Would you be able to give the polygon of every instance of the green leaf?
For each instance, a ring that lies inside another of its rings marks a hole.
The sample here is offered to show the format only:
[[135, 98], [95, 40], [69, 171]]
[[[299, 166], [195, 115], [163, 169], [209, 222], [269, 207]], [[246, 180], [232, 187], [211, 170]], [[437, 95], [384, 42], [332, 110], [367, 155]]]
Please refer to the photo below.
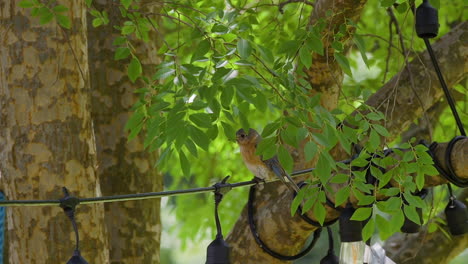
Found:
[[341, 54], [339, 53], [334, 53], [334, 56], [336, 60], [342, 69], [348, 76], [352, 77], [352, 74], [349, 62], [347, 58]]
[[212, 126], [212, 122], [211, 115], [206, 113], [196, 113], [191, 115], [190, 114], [189, 118], [193, 123], [200, 127], [205, 128], [211, 128]]
[[[122, 35], [127, 35], [134, 32], [136, 28], [135, 25], [126, 25], [122, 27], [121, 32]], [[103, 19], [97, 18], [95, 20], [99, 20], [101, 22], [97, 22], [95, 23], [100, 25], [103, 24], [104, 21], [101, 20]], [[93, 25], [94, 27], [94, 19], [93, 21]], [[96, 25], [95, 27], [97, 27]]]
[[152, 77], [153, 80], [162, 80], [167, 78], [175, 73], [175, 69], [174, 68], [170, 68], [166, 67], [158, 70]]
[[181, 167], [183, 172], [186, 177], [189, 177], [190, 175], [190, 164], [186, 156], [183, 151], [179, 151], [179, 155]]
[[350, 193], [350, 188], [349, 186], [345, 186], [336, 192], [335, 197], [335, 207], [337, 207], [341, 205], [345, 202], [346, 202], [349, 197]]
[[225, 109], [229, 109], [234, 95], [234, 86], [229, 85], [224, 87], [223, 86], [220, 99], [221, 99], [221, 103]]
[[132, 83], [134, 83], [139, 76], [141, 75], [142, 71], [142, 67], [139, 60], [135, 57], [133, 57], [128, 67], [127, 72], [128, 76]]
[[68, 11], [68, 8], [66, 6], [62, 5], [58, 5], [54, 7], [53, 8], [52, 10], [57, 13], [62, 13]]
[[316, 168], [313, 173], [319, 178], [322, 184], [328, 184], [327, 182], [331, 175], [331, 166], [326, 158], [323, 153], [321, 153], [317, 163]]
[[377, 132], [374, 131], [376, 130], [372, 130], [370, 133], [369, 139], [369, 143], [368, 150], [372, 152], [378, 149], [380, 144], [380, 137]]
[[339, 173], [335, 175], [331, 178], [330, 182], [333, 183], [344, 183], [348, 181], [350, 177], [349, 176], [349, 175], [341, 173]]
[[203, 56], [209, 51], [211, 47], [210, 42], [208, 39], [204, 39], [198, 44], [196, 49], [191, 58], [191, 62], [199, 61], [203, 61], [207, 59]]
[[290, 173], [292, 171], [293, 167], [293, 160], [290, 154], [286, 149], [285, 147], [281, 145], [278, 149], [278, 158], [281, 165], [282, 165], [286, 172]]
[[358, 208], [353, 214], [351, 218], [351, 220], [359, 221], [363, 221], [368, 219], [371, 216], [372, 212], [372, 207], [360, 207], [362, 208]]
[[299, 57], [302, 63], [306, 68], [310, 68], [312, 64], [312, 58], [311, 51], [304, 45], [299, 51]]
[[386, 8], [392, 6], [395, 2], [397, 0], [381, 0], [380, 3], [382, 7]]
[[103, 24], [103, 20], [100, 18], [94, 18], [92, 22], [92, 24], [94, 28], [98, 27]]
[[189, 125], [190, 137], [193, 139], [194, 143], [206, 151], [208, 151], [209, 141], [209, 139], [207, 135], [201, 130], [192, 125], [190, 127]]
[[69, 17], [64, 15], [58, 14], [56, 14], [56, 18], [59, 25], [64, 28], [69, 29], [71, 29], [71, 22]]
[[373, 124], [372, 126], [381, 136], [388, 137], [390, 136], [390, 134], [386, 128], [378, 124]]
[[43, 25], [49, 23], [54, 17], [54, 13], [52, 13], [49, 9], [45, 8], [41, 8], [41, 12], [39, 16], [40, 16], [39, 21], [41, 25]]
[[193, 142], [192, 140], [187, 139], [185, 142], [185, 146], [188, 151], [195, 157], [198, 157], [198, 153], [197, 148]]
[[241, 58], [243, 59], [247, 59], [251, 54], [252, 50], [252, 48], [248, 40], [240, 38], [237, 44], [237, 49]]
[[405, 218], [403, 213], [402, 210], [398, 210], [396, 213], [392, 214], [392, 218], [390, 222], [391, 226], [390, 227], [392, 232], [399, 232], [404, 223]]
[[418, 167], [418, 173], [417, 171], [415, 182], [418, 189], [419, 190], [420, 190], [424, 187], [425, 179], [424, 173], [422, 172], [422, 168], [420, 167]]
[[275, 146], [276, 142], [276, 138], [275, 137], [272, 137], [268, 138], [263, 138], [259, 143], [257, 146], [256, 150], [256, 154], [259, 155], [263, 155], [263, 154], [265, 151], [266, 150], [272, 146]]
[[397, 11], [401, 14], [405, 13], [407, 11], [408, 7], [408, 6], [407, 2], [403, 2], [399, 4], [396, 8]]
[[318, 147], [317, 146], [315, 142], [311, 141], [310, 141], [308, 142], [307, 142], [304, 148], [305, 158], [306, 161], [310, 161], [316, 155]]
[[277, 130], [282, 125], [278, 122], [274, 122], [266, 125], [261, 134], [262, 137], [267, 137]]
[[313, 211], [314, 215], [319, 223], [320, 223], [322, 226], [325, 220], [326, 212], [326, 211], [324, 207], [321, 202], [316, 202], [314, 206]]
[[120, 0], [121, 4], [126, 8], [124, 9], [128, 9], [131, 4], [132, 4], [133, 0]]
[[374, 121], [378, 121], [384, 119], [384, 116], [380, 113], [375, 112], [371, 112], [366, 115], [367, 118]]
[[321, 39], [314, 35], [307, 40], [306, 45], [313, 51], [321, 55], [324, 55], [324, 49], [323, 44], [321, 40]]
[[88, 8], [90, 8], [92, 4], [92, 0], [85, 0], [85, 2]]
[[354, 41], [360, 52], [362, 58], [367, 67], [369, 68], [368, 57], [367, 59], [365, 43], [361, 36], [359, 34], [355, 34], [354, 37]]
[[308, 130], [305, 128], [303, 127], [301, 127], [297, 129], [296, 140], [298, 143], [305, 139], [308, 135]]
[[363, 241], [366, 241], [371, 238], [375, 230], [375, 221], [373, 218], [369, 220], [363, 228], [362, 233]]
[[420, 225], [420, 218], [416, 210], [416, 207], [411, 205], [404, 205], [404, 213], [408, 219], [417, 224]]
[[269, 64], [273, 64], [274, 62], [274, 57], [271, 51], [267, 48], [260, 45], [258, 46], [260, 55], [263, 60], [265, 60], [265, 62]]
[[306, 190], [300, 190], [297, 194], [293, 200], [293, 201], [290, 208], [291, 212], [291, 216], [294, 216], [299, 206], [302, 202], [304, 197], [305, 191]]
[[127, 47], [118, 47], [115, 52], [114, 56], [114, 60], [119, 60], [127, 58], [130, 54], [130, 49]]
[[35, 6], [35, 5], [32, 1], [24, 0], [22, 2], [21, 0], [18, 4], [19, 7], [24, 8], [31, 8]]
[[380, 238], [383, 240], [385, 240], [392, 235], [388, 221], [380, 215], [378, 214], [376, 214], [376, 218], [375, 219], [377, 226], [377, 228], [376, 228], [379, 232]]

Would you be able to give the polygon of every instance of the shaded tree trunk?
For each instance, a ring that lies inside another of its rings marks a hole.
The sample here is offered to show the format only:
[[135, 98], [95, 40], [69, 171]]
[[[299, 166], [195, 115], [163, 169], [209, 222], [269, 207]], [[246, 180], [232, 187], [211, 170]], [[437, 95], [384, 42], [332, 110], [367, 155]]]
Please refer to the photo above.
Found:
[[[114, 61], [114, 54], [116, 47], [112, 45], [113, 40], [121, 34], [113, 27], [122, 25], [124, 21], [117, 6], [113, 5], [114, 1], [101, 0], [92, 2], [98, 10], [106, 10], [109, 14], [110, 24], [96, 28], [91, 26], [91, 17], [88, 21], [88, 46], [92, 95], [92, 114], [96, 137], [98, 164], [98, 171], [102, 186], [103, 195], [112, 195], [134, 193], [162, 191], [162, 175], [153, 167], [156, 160], [156, 153], [150, 154], [143, 147], [144, 137], [143, 133], [131, 141], [127, 142], [128, 133], [124, 132], [124, 127], [131, 113], [131, 107], [138, 98], [133, 92], [137, 89], [143, 87], [143, 83], [131, 83], [127, 76], [126, 67], [128, 60]], [[161, 230], [160, 215], [160, 198], [151, 200], [110, 203], [105, 203], [106, 224], [109, 231], [110, 263], [159, 263], [159, 252]], [[153, 69], [158, 60], [155, 56], [157, 52], [157, 41], [153, 36], [149, 43], [135, 40], [131, 42], [136, 48], [137, 55], [141, 59], [145, 70]], [[147, 75], [152, 74], [146, 70]]]
[[[90, 109], [85, 8], [84, 1], [58, 1], [69, 8], [68, 15], [73, 22], [73, 27], [65, 33], [54, 23], [40, 25], [38, 19], [32, 19], [27, 11], [18, 7], [19, 1], [7, 1], [0, 2], [0, 30], [2, 37], [0, 48], [0, 152], [0, 169], [1, 187], [8, 199], [57, 199], [62, 197], [61, 187], [66, 186], [73, 195], [84, 197], [97, 196], [101, 195], [99, 182], [96, 176], [96, 151], [89, 109]], [[8, 207], [7, 212], [7, 263], [65, 263], [72, 255], [75, 242], [71, 224], [60, 207]], [[76, 217], [82, 242], [82, 255], [91, 263], [107, 263], [108, 257], [103, 204], [78, 206]]]

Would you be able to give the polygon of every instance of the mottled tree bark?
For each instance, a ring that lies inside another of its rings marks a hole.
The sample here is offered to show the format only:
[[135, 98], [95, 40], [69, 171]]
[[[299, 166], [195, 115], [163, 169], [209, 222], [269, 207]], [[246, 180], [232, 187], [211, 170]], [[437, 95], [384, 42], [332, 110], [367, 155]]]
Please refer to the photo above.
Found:
[[[143, 82], [131, 83], [127, 76], [126, 67], [128, 60], [114, 61], [114, 52], [116, 47], [112, 45], [113, 40], [121, 34], [113, 26], [122, 25], [124, 21], [117, 6], [113, 5], [114, 1], [106, 0], [93, 1], [93, 5], [99, 10], [106, 10], [109, 14], [110, 24], [96, 28], [92, 27], [89, 19], [88, 44], [92, 98], [92, 116], [94, 124], [96, 138], [99, 176], [102, 183], [102, 189], [103, 195], [110, 195], [162, 191], [162, 175], [153, 167], [156, 160], [156, 153], [150, 154], [143, 147], [144, 137], [143, 133], [131, 141], [127, 142], [128, 133], [124, 132], [124, 127], [131, 113], [130, 107], [136, 102], [137, 97], [134, 91], [144, 86]], [[114, 264], [121, 263], [159, 263], [159, 249], [161, 229], [160, 216], [160, 199], [147, 200], [105, 204], [105, 213], [107, 228], [109, 232], [110, 262]], [[152, 35], [151, 41], [145, 44], [141, 41], [133, 40], [137, 55], [142, 61], [146, 76], [158, 61], [156, 57], [158, 40]]]
[[[386, 126], [395, 137], [401, 131], [406, 129], [412, 121], [422, 113], [422, 109], [427, 109], [440, 100], [443, 94], [440, 89], [426, 52], [419, 55], [419, 59], [410, 63], [409, 67], [418, 86], [414, 92], [410, 87], [410, 81], [407, 71], [403, 70], [368, 100], [367, 104], [374, 106], [387, 115], [388, 122]], [[308, 225], [298, 217], [291, 217], [289, 208], [292, 197], [281, 184], [272, 184], [264, 189], [261, 194], [257, 194], [256, 215], [259, 233], [263, 240], [274, 250], [285, 255], [296, 254], [304, 244], [306, 239], [315, 228]], [[442, 37], [433, 47], [439, 60], [442, 71], [445, 75], [449, 87], [459, 82], [462, 78], [466, 77], [468, 61], [465, 60], [468, 50], [466, 43], [467, 22], [456, 27], [448, 34]], [[228, 243], [232, 246], [231, 259], [233, 263], [262, 263], [283, 263], [262, 251], [258, 246], [250, 233], [247, 220], [246, 208], [243, 212], [227, 239]], [[458, 156], [452, 158], [460, 177], [468, 178], [466, 167], [466, 142], [459, 142], [456, 147], [464, 151], [458, 152], [454, 151]], [[326, 221], [337, 217], [336, 212], [328, 207]], [[434, 185], [446, 183], [442, 177], [431, 177], [437, 181], [427, 182]], [[419, 95], [424, 103], [423, 107], [414, 101], [415, 94]], [[336, 153], [335, 157], [343, 157], [346, 153]], [[437, 157], [442, 154], [441, 145], [437, 152]], [[394, 109], [399, 109], [395, 113]], [[312, 218], [312, 214], [308, 213]]]
[[[322, 34], [322, 41], [324, 45], [324, 57], [314, 52], [311, 67], [308, 69], [304, 69], [305, 79], [311, 84], [312, 88], [311, 95], [321, 92], [321, 105], [330, 110], [336, 108], [341, 89], [343, 78], [343, 72], [334, 57], [335, 50], [331, 46], [334, 40], [334, 36], [339, 30], [340, 26], [346, 24], [348, 20], [357, 23], [360, 19], [361, 14], [367, 0], [320, 0], [315, 3], [313, 11], [309, 21], [313, 25], [317, 23], [319, 19], [324, 19], [325, 23], [325, 28]], [[345, 42], [349, 40], [355, 28], [350, 28], [340, 41]], [[330, 12], [330, 16], [325, 15]], [[349, 45], [344, 45], [348, 49]]]
[[[432, 233], [428, 233], [426, 228], [423, 228], [420, 233], [412, 234], [408, 234], [398, 233], [385, 241], [385, 250], [390, 258], [397, 263], [402, 264], [443, 264], [448, 263], [462, 252], [468, 248], [468, 235], [454, 236], [449, 238], [441, 231], [437, 231]], [[468, 189], [464, 189], [457, 199], [466, 203], [468, 196]], [[445, 214], [441, 213], [438, 217], [445, 218]], [[443, 227], [448, 234], [449, 232], [447, 227]]]
[[[67, 14], [71, 19], [73, 27], [64, 34], [55, 22], [40, 26], [38, 19], [30, 18], [29, 11], [18, 7], [18, 1], [7, 1], [0, 2], [0, 32], [2, 36], [0, 48], [0, 166], [1, 188], [9, 199], [57, 199], [62, 197], [61, 187], [66, 186], [73, 195], [84, 197], [100, 196], [100, 186], [96, 173], [96, 151], [90, 116], [90, 109], [86, 28], [86, 14], [84, 1], [58, 1], [70, 8]], [[11, 207], [7, 208], [8, 263], [65, 263], [72, 255], [75, 242], [71, 224], [61, 208], [57, 207]], [[103, 204], [78, 206], [76, 215], [81, 239], [82, 255], [91, 263], [107, 263], [108, 257]]]

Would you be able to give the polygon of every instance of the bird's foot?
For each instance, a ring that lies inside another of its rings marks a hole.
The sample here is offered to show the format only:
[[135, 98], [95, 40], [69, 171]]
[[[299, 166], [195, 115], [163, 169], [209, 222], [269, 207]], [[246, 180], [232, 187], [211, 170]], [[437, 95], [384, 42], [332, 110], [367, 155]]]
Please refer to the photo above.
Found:
[[257, 177], [255, 177], [251, 180], [254, 181], [258, 190], [260, 190], [260, 191], [264, 189], [266, 183], [265, 179], [259, 178]]

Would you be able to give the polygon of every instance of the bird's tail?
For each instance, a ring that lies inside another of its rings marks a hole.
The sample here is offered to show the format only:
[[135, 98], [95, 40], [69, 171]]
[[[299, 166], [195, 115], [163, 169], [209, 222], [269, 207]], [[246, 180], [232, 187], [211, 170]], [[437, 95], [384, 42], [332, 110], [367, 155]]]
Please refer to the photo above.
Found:
[[298, 186], [288, 174], [287, 173], [285, 177], [284, 175], [284, 181], [287, 187], [292, 191], [296, 193], [298, 193], [300, 189]]

